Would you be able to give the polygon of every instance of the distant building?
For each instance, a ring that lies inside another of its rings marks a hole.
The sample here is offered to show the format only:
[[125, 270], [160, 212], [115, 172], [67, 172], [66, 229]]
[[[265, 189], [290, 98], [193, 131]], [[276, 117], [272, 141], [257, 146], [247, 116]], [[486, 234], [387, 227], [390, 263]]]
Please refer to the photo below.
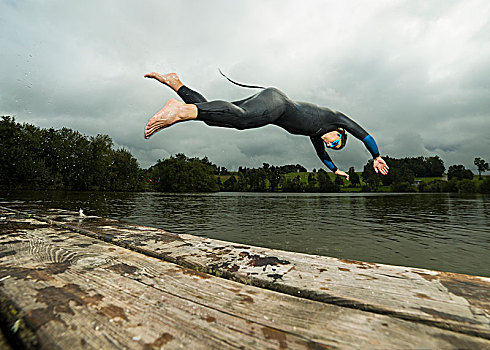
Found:
[[448, 175], [447, 174], [443, 174], [441, 178], [442, 181], [448, 181]]

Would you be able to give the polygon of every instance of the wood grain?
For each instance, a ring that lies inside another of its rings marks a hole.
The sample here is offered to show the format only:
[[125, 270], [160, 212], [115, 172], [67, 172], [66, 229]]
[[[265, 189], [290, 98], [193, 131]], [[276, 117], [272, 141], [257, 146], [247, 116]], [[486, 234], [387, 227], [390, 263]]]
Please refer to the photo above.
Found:
[[[79, 221], [74, 214], [58, 211], [45, 214], [56, 220], [58, 226], [72, 226], [70, 231], [2, 209], [0, 216], [9, 218], [7, 225], [1, 227], [0, 255], [1, 277], [11, 276], [0, 283], [0, 290], [22, 307], [30, 324], [41, 323], [36, 332], [44, 343], [49, 340], [47, 335], [75, 326], [73, 334], [62, 346], [77, 340], [81, 346], [149, 346], [157, 341], [157, 329], [166, 329], [159, 342], [172, 338], [167, 342], [171, 347], [180, 345], [228, 348], [232, 347], [261, 348], [305, 348], [316, 346], [351, 348], [386, 348], [386, 343], [395, 348], [433, 347], [458, 348], [454, 344], [469, 345], [473, 348], [490, 346], [485, 340], [425, 325], [413, 310], [427, 308], [421, 312], [444, 318], [452, 317], [449, 329], [456, 324], [471, 328], [483, 328], [481, 324], [469, 324], [471, 315], [457, 314], [461, 310], [485, 310], [488, 304], [488, 288], [471, 305], [467, 300], [474, 296], [474, 291], [465, 297], [450, 292], [445, 287], [431, 289], [440, 278], [440, 274], [432, 271], [327, 259], [286, 252], [273, 251], [184, 235], [170, 235], [160, 230], [125, 224], [99, 218]], [[299, 298], [219, 278], [140, 254], [75, 233], [74, 229], [90, 232], [93, 237], [110, 237], [112, 242], [194, 267], [258, 285], [265, 280], [276, 289], [300, 296]], [[87, 338], [95, 330], [86, 324], [103, 325], [105, 330], [98, 344]], [[450, 283], [458, 283], [454, 290], [474, 281], [474, 277], [458, 275]], [[385, 314], [403, 313], [410, 316], [411, 322], [381, 314], [379, 305], [390, 310]], [[379, 281], [388, 290], [376, 296], [380, 289], [370, 290]], [[308, 299], [350, 304], [348, 308]], [[68, 308], [54, 301], [67, 297]], [[365, 310], [372, 308], [377, 313], [354, 310], [356, 305]], [[335, 296], [340, 292], [347, 293], [341, 297]], [[121, 327], [114, 328], [114, 321]], [[469, 293], [465, 289], [458, 294]]]

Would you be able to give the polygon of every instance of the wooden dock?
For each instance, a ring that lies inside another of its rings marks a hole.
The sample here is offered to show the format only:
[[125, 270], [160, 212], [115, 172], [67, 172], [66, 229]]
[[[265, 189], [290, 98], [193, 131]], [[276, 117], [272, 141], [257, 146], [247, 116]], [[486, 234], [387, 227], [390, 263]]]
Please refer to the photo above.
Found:
[[161, 230], [93, 216], [80, 217], [78, 213], [5, 202], [0, 204], [0, 327], [0, 348], [91, 349], [328, 349], [490, 349], [490, 278], [308, 255], [249, 246], [188, 235], [177, 235]]

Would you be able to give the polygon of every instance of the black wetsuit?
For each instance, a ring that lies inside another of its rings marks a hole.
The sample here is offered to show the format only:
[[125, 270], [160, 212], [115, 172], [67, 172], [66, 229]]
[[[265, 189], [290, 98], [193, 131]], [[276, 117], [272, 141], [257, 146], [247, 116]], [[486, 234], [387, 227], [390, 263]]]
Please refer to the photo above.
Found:
[[374, 158], [379, 156], [378, 148], [373, 138], [360, 126], [344, 114], [308, 103], [291, 101], [283, 92], [275, 88], [267, 88], [254, 95], [242, 100], [233, 102], [219, 101], [208, 102], [202, 95], [183, 85], [177, 92], [186, 104], [195, 104], [198, 109], [197, 120], [203, 120], [207, 125], [234, 128], [241, 130], [260, 127], [271, 124], [279, 126], [293, 134], [309, 136], [318, 156], [327, 167], [335, 172], [337, 168], [325, 150], [325, 143], [320, 137], [324, 134], [341, 127], [363, 142]]

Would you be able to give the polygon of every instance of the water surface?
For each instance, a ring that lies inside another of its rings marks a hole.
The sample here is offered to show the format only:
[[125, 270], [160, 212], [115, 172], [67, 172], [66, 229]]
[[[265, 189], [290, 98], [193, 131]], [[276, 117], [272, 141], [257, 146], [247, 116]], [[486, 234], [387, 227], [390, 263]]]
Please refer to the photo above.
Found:
[[240, 243], [292, 251], [366, 261], [424, 268], [485, 276], [490, 276], [490, 197], [479, 195], [463, 196], [451, 194], [299, 194], [227, 193], [205, 194], [119, 193], [63, 192], [2, 192], [0, 199], [13, 199], [31, 202], [51, 207], [75, 210], [82, 208], [86, 214], [103, 216], [134, 223], [161, 228], [174, 233], [186, 233]]

